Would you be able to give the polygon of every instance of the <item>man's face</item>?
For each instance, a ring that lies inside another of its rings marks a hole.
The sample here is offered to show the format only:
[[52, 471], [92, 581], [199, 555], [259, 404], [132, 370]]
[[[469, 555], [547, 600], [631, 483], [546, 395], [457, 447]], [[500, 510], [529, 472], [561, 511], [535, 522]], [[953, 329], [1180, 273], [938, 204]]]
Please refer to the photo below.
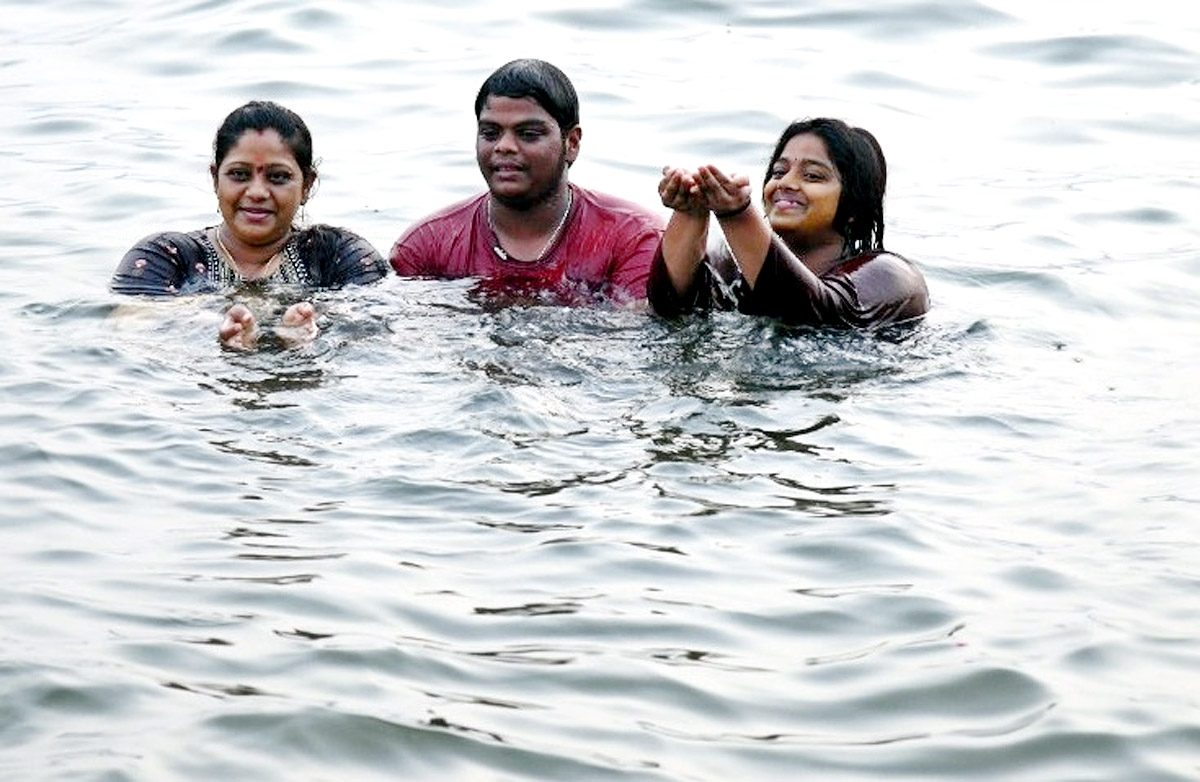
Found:
[[514, 98], [490, 95], [479, 114], [476, 144], [477, 162], [491, 194], [500, 202], [513, 208], [526, 209], [537, 205], [556, 193], [565, 180], [567, 167], [578, 155], [581, 132], [578, 126], [563, 134], [554, 118], [532, 98]]

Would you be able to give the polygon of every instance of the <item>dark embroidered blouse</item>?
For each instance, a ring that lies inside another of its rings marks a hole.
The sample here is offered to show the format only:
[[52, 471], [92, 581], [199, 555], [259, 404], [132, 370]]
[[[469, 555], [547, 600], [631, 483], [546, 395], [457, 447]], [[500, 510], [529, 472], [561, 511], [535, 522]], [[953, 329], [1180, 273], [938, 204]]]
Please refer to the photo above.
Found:
[[[240, 275], [222, 259], [211, 239], [211, 228], [186, 233], [168, 232], [145, 237], [127, 252], [118, 265], [110, 284], [110, 289], [119, 294], [176, 295], [226, 290], [244, 282]], [[264, 281], [292, 284], [309, 288], [334, 288], [349, 284], [373, 283], [387, 275], [387, 263], [366, 240], [347, 230], [325, 225], [317, 225], [294, 233], [282, 250], [283, 258], [279, 269]]]

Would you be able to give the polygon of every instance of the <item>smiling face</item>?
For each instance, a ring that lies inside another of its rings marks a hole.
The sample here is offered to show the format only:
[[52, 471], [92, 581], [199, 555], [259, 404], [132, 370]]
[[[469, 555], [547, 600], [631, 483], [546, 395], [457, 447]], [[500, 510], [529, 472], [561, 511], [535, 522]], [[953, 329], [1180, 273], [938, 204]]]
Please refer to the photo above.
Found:
[[306, 178], [291, 149], [275, 129], [245, 131], [212, 172], [220, 210], [230, 237], [235, 241], [248, 246], [261, 247], [282, 243], [291, 230], [296, 212], [306, 199], [311, 181]]
[[791, 138], [773, 163], [763, 190], [764, 211], [773, 229], [791, 245], [810, 246], [842, 241], [834, 227], [834, 222], [842, 192], [841, 178], [822, 139], [813, 133], [802, 133]]
[[476, 145], [477, 163], [491, 193], [501, 203], [516, 209], [527, 209], [543, 202], [566, 186], [566, 170], [578, 155], [581, 130], [577, 125], [564, 135], [554, 118], [533, 98], [514, 98], [490, 95], [479, 113]]

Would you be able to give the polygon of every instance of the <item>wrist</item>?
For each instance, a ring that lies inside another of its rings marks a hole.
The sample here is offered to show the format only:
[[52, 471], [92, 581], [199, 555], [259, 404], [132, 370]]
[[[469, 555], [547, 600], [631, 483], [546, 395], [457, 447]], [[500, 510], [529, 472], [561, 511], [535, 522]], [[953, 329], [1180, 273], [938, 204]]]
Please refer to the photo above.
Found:
[[728, 219], [736, 217], [746, 212], [750, 207], [752, 203], [752, 199], [748, 199], [745, 203], [740, 206], [730, 210], [722, 211], [714, 211], [713, 214], [720, 220]]
[[672, 207], [672, 215], [677, 215], [682, 218], [701, 219], [699, 218], [707, 219], [709, 212], [709, 208], [702, 206], [697, 207]]

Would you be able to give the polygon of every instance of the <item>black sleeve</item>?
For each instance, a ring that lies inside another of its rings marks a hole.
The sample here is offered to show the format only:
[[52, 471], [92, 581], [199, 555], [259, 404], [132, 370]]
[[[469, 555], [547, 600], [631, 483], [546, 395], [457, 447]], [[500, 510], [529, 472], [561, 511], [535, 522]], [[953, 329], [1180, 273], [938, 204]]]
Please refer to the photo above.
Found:
[[857, 308], [854, 287], [845, 279], [822, 279], [813, 274], [791, 251], [778, 236], [773, 236], [761, 269], [753, 287], [745, 286], [739, 300], [739, 309], [745, 313], [779, 318], [792, 325], [811, 325], [852, 326], [859, 325], [853, 315]]
[[822, 277], [815, 276], [778, 237], [774, 237], [753, 289], [744, 291], [738, 306], [745, 313], [778, 317], [790, 324], [858, 328], [878, 326], [919, 317], [929, 308], [924, 279], [911, 263], [896, 255], [880, 251], [870, 252], [843, 263]]
[[647, 281], [647, 298], [656, 313], [665, 317], [674, 317], [685, 313], [707, 308], [709, 301], [710, 282], [706, 265], [701, 263], [689, 289], [681, 295], [676, 290], [669, 276], [660, 240], [653, 259]]
[[170, 232], [148, 236], [140, 241], [126, 253], [119, 263], [110, 283], [110, 290], [120, 294], [177, 295], [183, 289], [190, 270], [195, 269], [197, 265], [206, 263], [204, 251], [195, 236], [176, 232]]
[[306, 230], [300, 240], [300, 253], [318, 287], [339, 287], [349, 284], [366, 284], [376, 282], [386, 276], [389, 268], [383, 258], [369, 242], [351, 231], [326, 225], [317, 225]]
[[650, 271], [647, 286], [647, 298], [656, 313], [665, 317], [675, 317], [689, 312], [715, 310], [732, 310], [736, 308], [739, 292], [744, 283], [728, 249], [723, 246], [712, 246], [702, 260], [688, 290], [682, 294], [677, 292], [669, 276], [660, 240]]

